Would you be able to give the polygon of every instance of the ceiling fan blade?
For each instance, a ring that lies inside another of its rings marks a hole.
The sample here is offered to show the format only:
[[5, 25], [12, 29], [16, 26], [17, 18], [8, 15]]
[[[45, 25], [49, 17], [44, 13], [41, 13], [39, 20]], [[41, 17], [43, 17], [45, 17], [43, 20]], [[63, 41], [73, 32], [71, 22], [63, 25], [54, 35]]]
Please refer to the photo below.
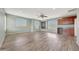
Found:
[[72, 12], [76, 10], [76, 8], [72, 8], [74, 9], [68, 10], [68, 12]]
[[45, 16], [43, 17], [47, 17], [49, 16]]

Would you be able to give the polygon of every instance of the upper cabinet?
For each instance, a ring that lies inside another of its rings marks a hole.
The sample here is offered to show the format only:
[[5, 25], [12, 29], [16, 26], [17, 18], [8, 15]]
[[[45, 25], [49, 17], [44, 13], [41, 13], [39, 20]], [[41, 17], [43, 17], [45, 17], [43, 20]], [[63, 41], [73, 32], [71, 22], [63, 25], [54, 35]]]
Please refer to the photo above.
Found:
[[58, 25], [65, 25], [70, 24], [74, 24], [74, 19], [77, 17], [75, 16], [68, 16], [70, 17], [65, 17], [58, 20]]

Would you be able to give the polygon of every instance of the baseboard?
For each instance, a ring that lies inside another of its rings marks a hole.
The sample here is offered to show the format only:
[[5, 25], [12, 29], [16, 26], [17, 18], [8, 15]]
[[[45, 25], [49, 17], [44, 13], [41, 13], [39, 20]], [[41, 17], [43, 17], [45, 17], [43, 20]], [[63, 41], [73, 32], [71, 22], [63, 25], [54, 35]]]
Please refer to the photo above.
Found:
[[14, 34], [26, 33], [32, 33], [30, 32], [7, 32], [7, 35]]

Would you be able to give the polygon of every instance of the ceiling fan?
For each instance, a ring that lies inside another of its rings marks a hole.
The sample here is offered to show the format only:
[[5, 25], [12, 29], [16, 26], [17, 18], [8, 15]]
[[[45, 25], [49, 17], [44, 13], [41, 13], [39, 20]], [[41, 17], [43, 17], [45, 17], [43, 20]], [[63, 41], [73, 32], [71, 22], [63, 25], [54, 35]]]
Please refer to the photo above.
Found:
[[76, 8], [74, 8], [72, 9], [67, 11], [70, 12], [76, 11]]
[[38, 16], [43, 19], [49, 17], [47, 16], [42, 13]]

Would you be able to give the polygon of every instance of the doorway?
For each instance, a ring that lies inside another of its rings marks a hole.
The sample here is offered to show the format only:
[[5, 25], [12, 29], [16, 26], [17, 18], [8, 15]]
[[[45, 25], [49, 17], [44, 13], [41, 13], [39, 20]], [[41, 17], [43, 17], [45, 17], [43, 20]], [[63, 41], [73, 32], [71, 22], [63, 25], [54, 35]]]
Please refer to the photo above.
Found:
[[41, 31], [46, 31], [46, 21], [42, 21], [41, 24]]

